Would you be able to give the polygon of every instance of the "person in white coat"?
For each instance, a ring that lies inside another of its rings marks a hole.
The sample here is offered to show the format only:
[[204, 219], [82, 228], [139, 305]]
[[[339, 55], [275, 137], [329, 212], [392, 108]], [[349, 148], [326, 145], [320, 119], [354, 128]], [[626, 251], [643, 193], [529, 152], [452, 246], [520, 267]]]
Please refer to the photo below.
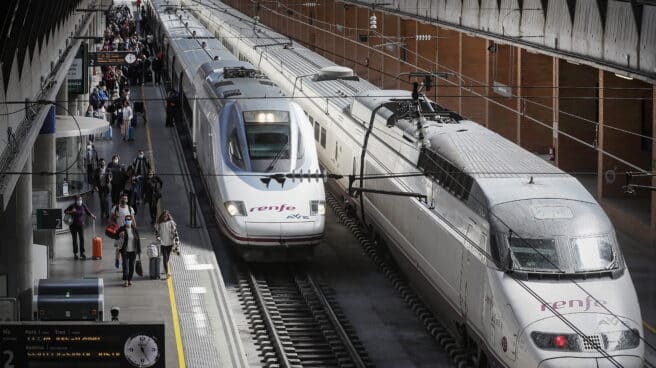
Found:
[[122, 112], [122, 116], [121, 133], [123, 141], [127, 140], [128, 131], [131, 121], [133, 117], [133, 111], [128, 101], [126, 99], [123, 103]]
[[170, 254], [179, 242], [176, 223], [174, 222], [170, 212], [165, 210], [162, 213], [157, 220], [155, 227], [157, 238], [160, 241], [161, 245], [160, 253], [162, 254], [163, 258], [164, 269], [168, 279], [171, 275], [169, 264]]

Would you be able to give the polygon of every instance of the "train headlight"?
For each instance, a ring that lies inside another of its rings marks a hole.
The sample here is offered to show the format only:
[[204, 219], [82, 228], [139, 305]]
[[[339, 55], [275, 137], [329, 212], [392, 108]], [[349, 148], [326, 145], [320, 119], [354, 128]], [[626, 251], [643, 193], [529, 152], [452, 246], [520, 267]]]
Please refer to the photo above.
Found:
[[639, 346], [640, 342], [640, 335], [638, 329], [633, 329], [614, 332], [603, 333], [602, 337], [607, 350], [613, 351], [618, 350], [633, 349]]
[[310, 215], [325, 215], [325, 201], [321, 200], [312, 200], [314, 201], [310, 201]]
[[533, 332], [532, 331], [531, 336], [534, 342], [540, 349], [547, 350], [570, 351], [581, 351], [581, 347], [579, 343], [578, 335], [574, 334], [559, 334], [555, 333]]
[[228, 201], [223, 203], [227, 211], [232, 217], [239, 216], [247, 216], [246, 208], [245, 207], [244, 202], [240, 201]]

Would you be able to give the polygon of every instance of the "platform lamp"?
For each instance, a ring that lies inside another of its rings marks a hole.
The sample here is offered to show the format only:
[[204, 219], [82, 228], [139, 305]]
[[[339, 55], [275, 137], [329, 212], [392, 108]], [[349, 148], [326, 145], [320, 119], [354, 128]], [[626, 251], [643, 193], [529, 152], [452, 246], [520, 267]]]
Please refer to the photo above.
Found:
[[342, 80], [359, 81], [359, 78], [352, 69], [347, 67], [341, 66], [330, 66], [321, 68], [318, 72], [310, 74], [297, 76], [295, 80], [292, 95], [292, 99], [295, 95], [296, 83], [301, 78], [300, 91], [302, 91], [302, 78], [313, 76], [312, 81], [316, 82]]

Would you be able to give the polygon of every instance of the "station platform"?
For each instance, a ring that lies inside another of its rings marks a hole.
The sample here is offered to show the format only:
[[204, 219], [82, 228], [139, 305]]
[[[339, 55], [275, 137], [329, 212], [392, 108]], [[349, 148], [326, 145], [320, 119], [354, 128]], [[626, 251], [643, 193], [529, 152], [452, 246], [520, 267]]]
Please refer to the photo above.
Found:
[[142, 249], [143, 277], [135, 276], [131, 287], [123, 287], [121, 269], [115, 267], [114, 241], [103, 235], [108, 219], [100, 219], [100, 207], [97, 193], [88, 193], [83, 200], [97, 217], [95, 231], [103, 240], [103, 260], [91, 260], [93, 231], [92, 223], [87, 223], [85, 230], [86, 260], [73, 260], [71, 233], [65, 231], [57, 235], [53, 258], [48, 271], [50, 279], [103, 278], [105, 286], [105, 319], [109, 320], [109, 309], [113, 306], [120, 307], [119, 321], [141, 322], [148, 321], [165, 323], [166, 329], [166, 367], [241, 367], [237, 357], [243, 356], [239, 350], [238, 337], [231, 319], [223, 282], [209, 236], [200, 217], [198, 226], [191, 228], [188, 223], [190, 207], [189, 192], [193, 191], [182, 154], [182, 148], [174, 129], [165, 127], [164, 89], [160, 86], [145, 86], [131, 87], [132, 101], [146, 100], [145, 116], [147, 123], [139, 116], [134, 142], [122, 142], [119, 129], [115, 126], [112, 140], [95, 140], [97, 154], [109, 163], [113, 154], [121, 155], [119, 163], [128, 164], [136, 157], [138, 150], [143, 149], [155, 170], [164, 182], [160, 210], [170, 210], [177, 224], [181, 240], [181, 256], [171, 255], [172, 278], [166, 279], [160, 266], [162, 280], [150, 280], [145, 247], [155, 239], [146, 204], [136, 206], [136, 220], [141, 239]]

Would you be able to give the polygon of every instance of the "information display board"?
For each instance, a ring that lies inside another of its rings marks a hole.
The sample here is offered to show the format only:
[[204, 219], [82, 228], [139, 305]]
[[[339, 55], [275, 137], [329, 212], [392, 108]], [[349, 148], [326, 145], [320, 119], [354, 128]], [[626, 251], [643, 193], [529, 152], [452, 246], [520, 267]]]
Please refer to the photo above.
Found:
[[118, 65], [131, 64], [136, 61], [136, 56], [133, 52], [125, 51], [100, 51], [98, 52], [93, 52], [89, 53], [89, 66], [114, 66]]
[[83, 94], [88, 92], [88, 47], [86, 43], [82, 43], [77, 52], [76, 56], [71, 65], [68, 72], [68, 94]]
[[36, 209], [36, 217], [37, 229], [62, 229], [62, 208], [56, 208], [54, 209]]
[[165, 367], [164, 323], [146, 323], [138, 324], [116, 323], [62, 323], [26, 322], [20, 323], [0, 322], [0, 367], [44, 368], [48, 367], [105, 368], [118, 368], [145, 367], [161, 368]]

